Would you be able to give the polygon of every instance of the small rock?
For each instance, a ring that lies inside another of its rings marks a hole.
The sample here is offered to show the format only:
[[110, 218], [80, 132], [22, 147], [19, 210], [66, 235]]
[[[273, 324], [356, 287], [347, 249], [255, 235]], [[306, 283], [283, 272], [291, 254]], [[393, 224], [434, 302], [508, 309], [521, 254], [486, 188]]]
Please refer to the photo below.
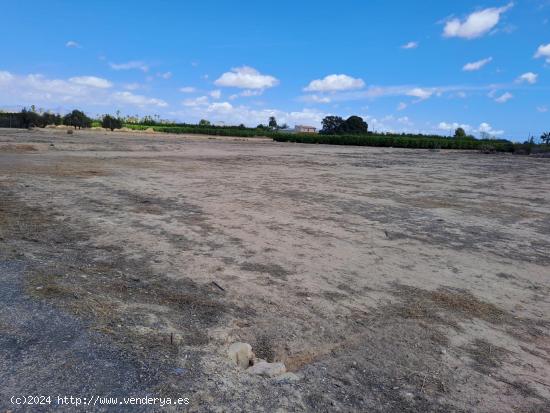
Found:
[[244, 369], [248, 368], [250, 366], [250, 362], [254, 359], [254, 355], [251, 345], [247, 343], [237, 342], [231, 345], [228, 350], [228, 355], [231, 360], [238, 366]]
[[44, 288], [42, 286], [38, 286], [37, 285], [36, 290], [40, 290]]
[[441, 349], [441, 354], [445, 355], [447, 353], [446, 349]]
[[286, 368], [284, 364], [280, 362], [271, 363], [264, 361], [260, 361], [255, 364], [246, 370], [250, 373], [266, 377], [271, 377], [278, 376], [286, 372]]
[[278, 382], [292, 382], [296, 381], [300, 379], [300, 377], [294, 373], [290, 372], [286, 372], [276, 377], [275, 380]]

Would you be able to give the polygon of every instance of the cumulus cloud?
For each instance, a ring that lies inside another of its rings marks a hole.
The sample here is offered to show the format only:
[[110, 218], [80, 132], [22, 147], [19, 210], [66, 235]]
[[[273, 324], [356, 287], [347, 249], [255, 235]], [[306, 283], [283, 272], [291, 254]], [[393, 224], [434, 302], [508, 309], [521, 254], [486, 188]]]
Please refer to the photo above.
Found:
[[221, 95], [221, 90], [214, 90], [209, 93], [209, 94], [212, 98], [216, 99], [220, 99]]
[[16, 75], [5, 71], [0, 73], [0, 99], [5, 103], [23, 104], [36, 103], [47, 103], [52, 102], [59, 103], [84, 101], [88, 99], [93, 101], [95, 97], [101, 93], [103, 89], [91, 86], [85, 82], [79, 82], [83, 77], [71, 78], [74, 80], [54, 79], [48, 78], [40, 74]]
[[308, 86], [304, 88], [304, 91], [317, 92], [329, 92], [359, 89], [363, 88], [365, 86], [365, 82], [361, 78], [356, 78], [343, 74], [332, 74], [321, 79], [317, 79], [310, 82]]
[[510, 3], [505, 6], [497, 8], [489, 8], [474, 12], [468, 15], [466, 19], [462, 20], [454, 18], [446, 22], [443, 33], [443, 36], [448, 37], [458, 37], [468, 39], [472, 39], [480, 37], [487, 33], [498, 24], [502, 14], [508, 10], [514, 5]]
[[479, 125], [479, 127], [473, 132], [477, 132], [483, 135], [483, 134], [487, 134], [491, 136], [496, 136], [501, 135], [505, 132], [502, 130], [496, 130], [488, 123], [484, 122]]
[[332, 100], [328, 97], [315, 94], [310, 94], [312, 95], [308, 95], [301, 97], [301, 101], [313, 103], [320, 103], [324, 104], [332, 102], [330, 101]]
[[530, 84], [534, 84], [537, 82], [538, 76], [538, 75], [532, 72], [528, 72], [519, 76], [516, 80], [516, 82], [520, 83], [524, 83], [525, 82]]
[[433, 95], [433, 91], [431, 90], [420, 88], [413, 88], [405, 93], [409, 96], [416, 97], [420, 100], [424, 100], [429, 98]]
[[493, 60], [492, 57], [487, 57], [489, 58], [482, 59], [474, 62], [468, 63], [464, 65], [462, 70], [465, 71], [475, 71], [479, 70], [484, 66], [489, 63]]
[[231, 87], [247, 89], [267, 89], [276, 86], [279, 82], [279, 80], [273, 76], [261, 74], [258, 70], [248, 66], [243, 66], [241, 67], [233, 68], [231, 71], [223, 73], [214, 83], [218, 86], [227, 87]]
[[397, 122], [401, 124], [409, 126], [413, 125], [413, 122], [406, 116], [401, 117], [397, 118]]
[[548, 107], [546, 106], [539, 106], [536, 108], [538, 112], [543, 113], [549, 112], [548, 111]]
[[459, 127], [467, 131], [471, 130], [471, 129], [470, 125], [457, 123], [458, 122], [453, 122], [449, 123], [445, 122], [440, 122], [438, 125], [438, 129], [444, 131], [454, 132]]
[[547, 63], [550, 63], [550, 43], [547, 43], [549, 44], [539, 46], [534, 56], [536, 58], [545, 58]]
[[330, 114], [322, 111], [307, 108], [297, 111], [286, 111], [268, 108], [262, 109], [256, 109], [246, 105], [233, 105], [228, 102], [215, 102], [205, 107], [187, 107], [181, 111], [171, 112], [170, 115], [189, 121], [190, 120], [197, 121], [201, 119], [208, 119], [215, 123], [223, 123], [236, 125], [243, 124], [250, 126], [255, 126], [261, 123], [265, 124], [268, 120], [270, 116], [275, 116], [280, 124], [285, 123], [289, 125], [304, 124], [309, 124], [320, 127], [322, 118]]
[[185, 100], [181, 103], [185, 106], [192, 107], [201, 106], [205, 106], [209, 104], [209, 100], [207, 96], [201, 96], [199, 97]]
[[141, 95], [137, 95], [127, 91], [122, 92], [116, 92], [112, 94], [113, 99], [117, 102], [124, 103], [140, 107], [151, 106], [163, 107], [167, 107], [168, 105], [164, 100], [155, 98], [151, 98]]
[[127, 83], [129, 84], [125, 84], [123, 87], [128, 90], [136, 90], [140, 88], [141, 86], [140, 84], [136, 83]]
[[210, 112], [228, 112], [232, 110], [233, 106], [228, 102], [215, 102], [208, 106], [207, 111]]
[[195, 87], [185, 86], [187, 87], [181, 87], [179, 90], [180, 92], [185, 93], [195, 93], [197, 91]]
[[66, 42], [65, 46], [68, 48], [79, 48], [83, 47], [77, 42], [72, 40], [70, 40]]
[[404, 102], [400, 102], [397, 107], [397, 110], [400, 111], [401, 111], [407, 108], [409, 106]]
[[496, 103], [505, 103], [514, 97], [513, 96], [513, 95], [507, 91], [500, 96], [494, 99]]
[[67, 79], [52, 79], [40, 74], [18, 75], [4, 71], [0, 71], [0, 101], [6, 104], [20, 105], [39, 104], [59, 107], [60, 106], [77, 105], [82, 107], [97, 106], [105, 107], [116, 104], [126, 104], [141, 107], [151, 106], [164, 107], [168, 106], [166, 102], [160, 99], [133, 94], [127, 91], [111, 91], [112, 84], [108, 80], [93, 76], [78, 76]]
[[166, 80], [170, 79], [173, 75], [172, 72], [168, 71], [168, 72], [161, 73], [157, 73], [157, 77], [159, 77]]
[[110, 88], [114, 85], [111, 82], [105, 79], [93, 76], [81, 76], [77, 77], [73, 77], [68, 80], [75, 84], [97, 88], [105, 89]]
[[419, 43], [415, 41], [411, 41], [401, 46], [402, 49], [414, 49], [418, 47], [419, 45]]
[[109, 63], [109, 66], [114, 70], [120, 71], [121, 70], [127, 70], [138, 69], [144, 72], [148, 72], [149, 70], [149, 66], [143, 62], [141, 61], [128, 61], [130, 62], [120, 63]]

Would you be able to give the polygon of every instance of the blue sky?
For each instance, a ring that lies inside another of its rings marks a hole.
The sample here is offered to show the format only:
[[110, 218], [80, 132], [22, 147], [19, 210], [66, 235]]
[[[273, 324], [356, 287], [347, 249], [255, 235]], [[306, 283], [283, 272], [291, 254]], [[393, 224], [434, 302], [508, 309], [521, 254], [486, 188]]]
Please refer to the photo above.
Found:
[[120, 110], [122, 114], [158, 114], [161, 118], [192, 122], [205, 118], [218, 123], [256, 125], [274, 114], [281, 123], [319, 125], [324, 115], [361, 115], [374, 130], [448, 133], [459, 124], [476, 136], [482, 132], [519, 141], [550, 129], [550, 0], [486, 1], [302, 1], [259, 2], [255, 1], [94, 1], [5, 2], [2, 6], [0, 35], [3, 40], [0, 62], [0, 108], [8, 109], [33, 104], [41, 108], [64, 112], [76, 107], [92, 115]]

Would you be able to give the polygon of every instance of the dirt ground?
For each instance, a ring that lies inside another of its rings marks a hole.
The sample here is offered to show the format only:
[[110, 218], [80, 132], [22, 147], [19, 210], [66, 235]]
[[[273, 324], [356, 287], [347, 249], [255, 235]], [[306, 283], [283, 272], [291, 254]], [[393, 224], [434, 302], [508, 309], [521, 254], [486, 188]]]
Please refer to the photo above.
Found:
[[[8, 402], [11, 395], [40, 394], [189, 397], [188, 411], [269, 411], [470, 412], [550, 412], [550, 160], [466, 152], [305, 145], [253, 139], [77, 131], [72, 136], [58, 130], [4, 130], [0, 131], [0, 410], [19, 410]], [[228, 345], [238, 341], [250, 343], [258, 358], [283, 362], [294, 375], [263, 379], [235, 366], [227, 356]], [[87, 411], [114, 411], [120, 408], [97, 406]], [[127, 411], [153, 411], [135, 406]]]

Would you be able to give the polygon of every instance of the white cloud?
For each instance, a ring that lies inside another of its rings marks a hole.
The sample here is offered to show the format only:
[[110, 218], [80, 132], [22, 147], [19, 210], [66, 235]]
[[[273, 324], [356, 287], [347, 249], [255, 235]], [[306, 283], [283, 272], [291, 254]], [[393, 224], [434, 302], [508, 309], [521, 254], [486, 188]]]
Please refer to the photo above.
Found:
[[173, 75], [172, 72], [168, 72], [170, 71], [162, 73], [157, 73], [157, 77], [158, 77], [162, 78], [166, 80], [170, 79]]
[[484, 122], [479, 125], [479, 127], [473, 132], [477, 132], [481, 134], [487, 134], [492, 136], [496, 136], [501, 135], [505, 132], [502, 130], [496, 130], [489, 124], [485, 122]]
[[13, 76], [10, 72], [4, 71], [0, 71], [0, 84], [9, 82], [13, 80], [14, 78], [14, 74]]
[[401, 117], [397, 118], [397, 122], [404, 125], [410, 126], [414, 123], [406, 116]]
[[500, 96], [494, 99], [496, 103], [505, 103], [514, 97], [513, 96], [513, 95], [507, 91]]
[[487, 33], [496, 26], [499, 22], [501, 15], [512, 7], [514, 3], [509, 3], [508, 5], [498, 8], [489, 8], [471, 13], [466, 19], [462, 21], [458, 18], [454, 18], [446, 22], [443, 33], [443, 36], [448, 37], [458, 37], [468, 39], [472, 39], [477, 38]]
[[404, 102], [400, 102], [397, 107], [397, 110], [400, 111], [401, 111], [407, 108], [409, 106]]
[[249, 89], [246, 89], [241, 92], [234, 94], [230, 95], [229, 98], [230, 100], [234, 100], [240, 97], [247, 97], [258, 96], [262, 95], [264, 90], [262, 89], [257, 89], [253, 90]]
[[66, 42], [65, 46], [68, 48], [79, 48], [83, 47], [77, 42], [72, 40], [70, 40]]
[[309, 95], [308, 95], [301, 97], [301, 101], [313, 103], [322, 103], [324, 104], [332, 102], [331, 101], [330, 97], [313, 94]]
[[402, 49], [414, 49], [418, 47], [419, 45], [419, 43], [415, 41], [411, 41], [401, 46]]
[[459, 127], [465, 130], [465, 131], [469, 131], [471, 129], [470, 125], [464, 124], [460, 124], [456, 122], [449, 123], [445, 122], [440, 122], [438, 125], [438, 129], [444, 131], [454, 132]]
[[536, 108], [538, 112], [543, 113], [549, 112], [548, 111], [548, 107], [546, 106], [539, 106]]
[[117, 102], [124, 103], [140, 107], [151, 106], [163, 107], [167, 107], [168, 105], [164, 100], [155, 98], [151, 98], [141, 95], [137, 95], [127, 91], [122, 92], [116, 92], [112, 94], [112, 98]]
[[47, 78], [41, 74], [15, 75], [8, 72], [0, 72], [0, 100], [4, 103], [11, 103], [20, 105], [38, 103], [49, 103], [53, 102], [57, 103], [78, 102], [88, 100], [93, 102], [104, 89], [93, 87], [68, 80]]
[[228, 102], [215, 102], [208, 106], [207, 111], [210, 112], [227, 112], [232, 110], [233, 106]]
[[547, 63], [550, 63], [550, 43], [548, 44], [539, 46], [534, 56], [536, 58], [545, 58]]
[[262, 94], [263, 93], [263, 89], [253, 90], [247, 89], [238, 94], [240, 95], [239, 96], [245, 97], [258, 96]]
[[128, 90], [136, 90], [140, 88], [141, 86], [140, 84], [136, 83], [129, 83], [124, 85], [124, 88]]
[[180, 92], [185, 93], [194, 93], [198, 90], [194, 87], [187, 86], [179, 89]]
[[114, 85], [111, 82], [105, 79], [93, 76], [81, 76], [77, 77], [73, 77], [68, 80], [75, 84], [97, 88], [105, 89], [110, 88]]
[[149, 70], [149, 66], [143, 62], [141, 61], [128, 61], [130, 62], [120, 63], [109, 63], [109, 66], [114, 70], [127, 70], [138, 69], [144, 72], [148, 72]]
[[534, 84], [537, 82], [538, 76], [538, 75], [532, 72], [527, 72], [518, 77], [516, 80], [517, 83], [521, 83], [526, 82], [530, 84]]
[[40, 74], [18, 75], [0, 71], [0, 99], [4, 104], [21, 105], [38, 104], [47, 106], [64, 107], [77, 105], [85, 109], [91, 106], [99, 106], [104, 107], [117, 104], [126, 104], [141, 107], [151, 106], [164, 107], [168, 106], [166, 102], [160, 99], [136, 95], [126, 91], [110, 92], [111, 84], [108, 80], [92, 76], [78, 76], [68, 79], [56, 79], [48, 78]]
[[433, 91], [431, 90], [420, 88], [414, 88], [406, 92], [406, 95], [414, 97], [416, 97], [420, 100], [424, 100], [429, 98], [433, 95]]
[[464, 65], [462, 70], [465, 71], [476, 71], [480, 69], [487, 64], [493, 60], [492, 57], [487, 57], [489, 58], [482, 59], [474, 62], [468, 63]]
[[201, 106], [205, 106], [209, 104], [209, 100], [207, 96], [201, 96], [199, 97], [185, 100], [181, 103], [185, 106], [192, 107]]
[[278, 78], [268, 75], [264, 75], [252, 67], [244, 66], [240, 67], [234, 68], [231, 71], [223, 73], [214, 83], [218, 86], [227, 87], [233, 87], [247, 89], [264, 89], [276, 86], [279, 82]]
[[356, 89], [360, 89], [364, 87], [365, 83], [362, 79], [358, 78], [354, 78], [350, 76], [343, 74], [333, 74], [327, 76], [322, 79], [317, 79], [310, 82], [308, 86], [304, 88], [304, 91], [330, 92]]
[[212, 98], [216, 99], [220, 99], [221, 95], [221, 90], [214, 90], [209, 93], [209, 94]]
[[310, 124], [319, 127], [323, 118], [330, 114], [328, 113], [307, 108], [300, 111], [291, 111], [289, 112], [276, 109], [254, 109], [248, 106], [243, 105], [235, 106], [228, 102], [216, 102], [206, 107], [187, 107], [183, 111], [171, 112], [170, 115], [189, 121], [190, 120], [197, 121], [204, 118], [214, 122], [218, 122], [222, 121], [226, 124], [237, 125], [241, 123], [250, 126], [255, 126], [261, 123], [266, 124], [270, 116], [275, 116], [279, 124], [285, 123], [291, 126], [298, 124]]

